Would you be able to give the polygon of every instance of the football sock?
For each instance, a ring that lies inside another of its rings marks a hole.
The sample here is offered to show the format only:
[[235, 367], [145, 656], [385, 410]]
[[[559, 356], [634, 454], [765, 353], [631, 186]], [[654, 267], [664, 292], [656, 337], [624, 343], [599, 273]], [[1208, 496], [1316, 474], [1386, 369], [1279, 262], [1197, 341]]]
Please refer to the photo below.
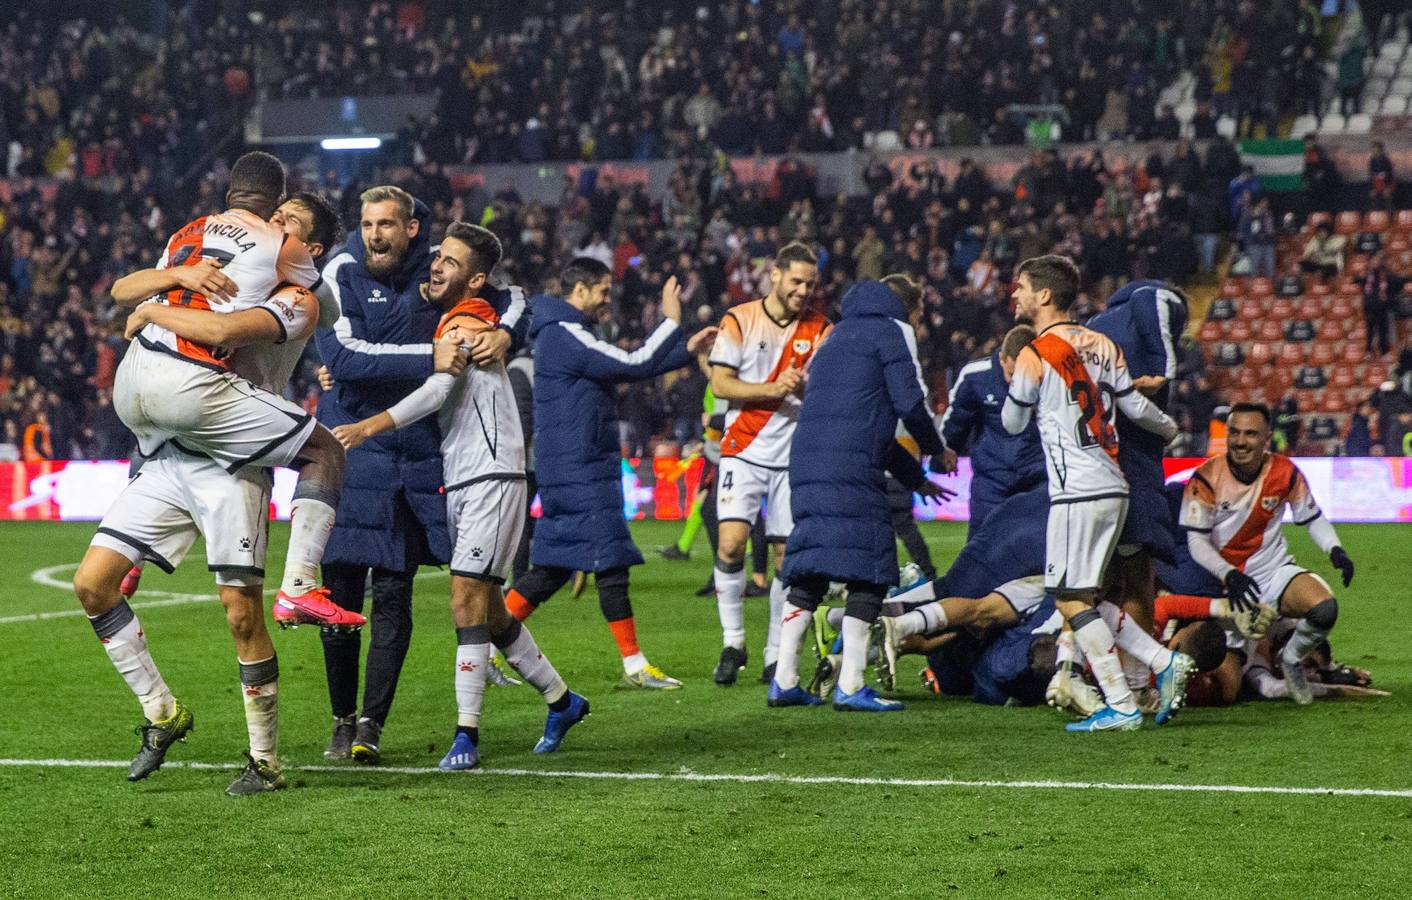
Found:
[[457, 708], [457, 726], [468, 728], [478, 728], [486, 684], [486, 671], [491, 654], [490, 634], [485, 625], [456, 628], [457, 643], [454, 685]]
[[764, 665], [768, 666], [776, 663], [779, 655], [780, 631], [780, 623], [788, 594], [788, 587], [777, 577], [772, 579], [769, 601], [769, 623], [767, 631], [767, 641], [764, 653]]
[[479, 731], [478, 726], [464, 726], [458, 725], [455, 731], [456, 734], [464, 734], [468, 736], [472, 743], [478, 746], [479, 740]]
[[619, 651], [620, 655], [625, 659], [640, 654], [635, 628], [635, 622], [632, 616], [616, 621], [609, 621], [608, 625]]
[[1172, 652], [1165, 648], [1140, 627], [1133, 619], [1112, 603], [1103, 602], [1098, 605], [1098, 611], [1113, 634], [1116, 645], [1128, 656], [1122, 663], [1129, 688], [1141, 689], [1150, 685], [1150, 675], [1165, 670], [1171, 662]]
[[887, 598], [889, 602], [903, 604], [914, 604], [937, 600], [936, 588], [937, 581], [927, 581], [915, 587]]
[[702, 510], [704, 499], [698, 499], [692, 506], [680, 536], [676, 544], [677, 549], [683, 554], [688, 553], [703, 523]]
[[506, 634], [499, 637], [496, 642], [508, 663], [534, 687], [538, 690], [551, 705], [567, 697], [567, 687], [559, 673], [537, 645], [529, 629], [516, 621]]
[[895, 618], [895, 622], [900, 631], [901, 636], [928, 633], [946, 628], [948, 624], [947, 616], [940, 602], [931, 602]]
[[644, 654], [638, 652], [622, 658], [622, 663], [625, 674], [631, 676], [639, 673], [646, 669], [649, 664]]
[[746, 639], [743, 596], [746, 578], [743, 561], [730, 563], [718, 558], [715, 563], [713, 575], [716, 592], [719, 619], [722, 629], [724, 646], [745, 649]]
[[778, 656], [776, 662], [775, 682], [782, 689], [787, 690], [797, 686], [799, 682], [798, 668], [800, 651], [806, 634], [811, 622], [810, 611], [786, 600], [780, 622]]
[[278, 727], [278, 667], [277, 656], [272, 656], [267, 659], [254, 662], [238, 660], [240, 678], [249, 742], [249, 750], [251, 757], [278, 767], [277, 749]]
[[845, 694], [855, 693], [864, 686], [864, 670], [866, 665], [869, 640], [870, 622], [851, 616], [845, 616], [842, 623], [843, 651], [838, 683], [838, 690]]
[[1107, 704], [1123, 714], [1137, 711], [1136, 701], [1126, 681], [1112, 632], [1099, 614], [1092, 609], [1086, 609], [1069, 619], [1074, 636], [1075, 645], [1082, 650], [1098, 682]]
[[1330, 629], [1318, 628], [1307, 619], [1300, 619], [1293, 633], [1290, 637], [1282, 653], [1285, 666], [1297, 661], [1302, 661], [1318, 644], [1327, 639], [1330, 633]]
[[295, 596], [304, 594], [318, 586], [318, 571], [334, 522], [336, 509], [332, 505], [311, 497], [301, 497], [294, 500], [291, 507], [290, 535], [281, 589], [286, 595]]
[[1085, 665], [1085, 661], [1082, 653], [1075, 645], [1072, 630], [1063, 630], [1056, 641], [1056, 667], [1062, 670], [1066, 670], [1073, 675], [1081, 675]]
[[510, 589], [505, 596], [505, 604], [507, 609], [514, 618], [522, 622], [528, 618], [535, 611], [535, 606], [516, 590]]
[[157, 668], [150, 654], [144, 632], [135, 614], [125, 600], [121, 600], [116, 606], [102, 614], [89, 620], [112, 663], [141, 703], [144, 715], [150, 722], [158, 722], [169, 718], [175, 712], [175, 700]]

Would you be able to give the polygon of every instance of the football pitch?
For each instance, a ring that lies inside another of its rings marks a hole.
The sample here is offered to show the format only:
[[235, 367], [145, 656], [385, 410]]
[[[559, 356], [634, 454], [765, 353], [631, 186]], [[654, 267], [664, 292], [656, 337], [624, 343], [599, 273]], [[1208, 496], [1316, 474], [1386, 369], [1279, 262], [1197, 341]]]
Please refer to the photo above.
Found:
[[[713, 600], [692, 597], [710, 567], [704, 538], [688, 563], [663, 562], [651, 549], [675, 538], [677, 526], [644, 521], [633, 528], [650, 561], [632, 575], [639, 636], [648, 658], [687, 683], [679, 693], [615, 690], [621, 667], [591, 586], [578, 601], [562, 592], [529, 620], [540, 645], [594, 710], [555, 756], [529, 753], [543, 726], [544, 704], [530, 687], [487, 690], [479, 773], [437, 773], [455, 723], [447, 576], [427, 569], [416, 585], [415, 633], [376, 769], [321, 759], [330, 723], [317, 628], [274, 633], [281, 664], [281, 751], [292, 789], [238, 801], [222, 794], [242, 761], [246, 738], [233, 649], [200, 545], [172, 577], [150, 567], [135, 605], [167, 683], [196, 714], [196, 731], [147, 782], [124, 781], [141, 712], [100, 648], [66, 584], [94, 529], [90, 524], [0, 523], [0, 682], [5, 697], [0, 758], [0, 893], [13, 896], [448, 897], [979, 896], [1396, 896], [1412, 872], [1412, 661], [1406, 624], [1409, 530], [1401, 526], [1339, 526], [1340, 537], [1359, 567], [1332, 639], [1336, 658], [1368, 669], [1391, 697], [1362, 701], [1248, 702], [1226, 710], [1188, 709], [1171, 725], [1132, 733], [1066, 735], [1062, 716], [1049, 709], [994, 708], [923, 693], [916, 675], [922, 659], [906, 656], [898, 679], [903, 714], [845, 715], [824, 708], [769, 710], [757, 682], [768, 607], [764, 598], [747, 602], [751, 660], [737, 687], [722, 690], [710, 681], [721, 637]], [[942, 567], [962, 544], [964, 525], [922, 524]], [[1288, 529], [1295, 555], [1333, 581], [1333, 574], [1301, 529]], [[287, 526], [274, 526], [271, 569], [280, 569]]]

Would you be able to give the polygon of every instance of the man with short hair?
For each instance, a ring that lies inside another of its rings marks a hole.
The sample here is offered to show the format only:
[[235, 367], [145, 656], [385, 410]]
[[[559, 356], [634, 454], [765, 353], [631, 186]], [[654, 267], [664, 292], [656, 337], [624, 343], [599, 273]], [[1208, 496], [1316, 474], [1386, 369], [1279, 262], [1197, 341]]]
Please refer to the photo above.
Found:
[[649, 662], [639, 647], [629, 592], [629, 568], [644, 561], [631, 538], [623, 513], [621, 453], [615, 433], [617, 385], [656, 377], [689, 364], [691, 354], [714, 338], [715, 329], [704, 329], [687, 342], [681, 331], [680, 287], [675, 277], [668, 278], [660, 294], [663, 320], [639, 349], [629, 352], [593, 335], [590, 326], [611, 301], [612, 271], [598, 260], [578, 256], [560, 273], [561, 298], [542, 294], [532, 299], [535, 357], [534, 397], [536, 470], [543, 510], [533, 538], [530, 571], [517, 581], [506, 600], [509, 611], [522, 622], [571, 579], [575, 571], [594, 573], [601, 609], [619, 649], [626, 686], [648, 689], [678, 690], [682, 683]]
[[1302, 667], [1303, 660], [1329, 635], [1337, 620], [1339, 606], [1328, 584], [1318, 575], [1296, 565], [1281, 532], [1285, 507], [1291, 510], [1295, 524], [1309, 528], [1310, 536], [1341, 574], [1344, 587], [1351, 585], [1355, 566], [1339, 542], [1336, 531], [1321, 512], [1300, 469], [1285, 456], [1268, 452], [1272, 417], [1264, 403], [1234, 403], [1227, 421], [1227, 452], [1204, 462], [1192, 477], [1184, 493], [1180, 524], [1187, 532], [1187, 543], [1193, 559], [1223, 582], [1231, 605], [1239, 610], [1263, 603], [1277, 608], [1281, 616], [1300, 620], [1281, 656], [1290, 698], [1300, 706], [1310, 703], [1314, 695]]
[[[1047, 523], [1045, 583], [1094, 671], [1108, 704], [1086, 719], [1066, 726], [1069, 731], [1133, 730], [1141, 726], [1142, 715], [1124, 677], [1112, 631], [1096, 607], [1098, 591], [1127, 514], [1128, 487], [1117, 461], [1119, 442], [1112, 423], [1113, 409], [1120, 409], [1137, 424], [1170, 438], [1176, 434], [1176, 424], [1134, 389], [1121, 352], [1109, 338], [1073, 322], [1071, 312], [1078, 298], [1080, 279], [1076, 265], [1066, 257], [1051, 255], [1027, 259], [1018, 268], [1014, 295], [1017, 317], [1031, 321], [1039, 334], [1017, 357], [1002, 415], [1005, 428], [1014, 435], [1024, 430], [1037, 407], [1040, 433], [1047, 463], [1051, 505]], [[1159, 691], [1163, 697], [1157, 720], [1164, 723], [1178, 708], [1187, 665], [1178, 657], [1158, 647]]]
[[832, 326], [823, 314], [806, 308], [818, 276], [817, 257], [807, 245], [791, 242], [777, 253], [769, 274], [771, 289], [765, 298], [732, 307], [723, 318], [709, 359], [711, 391], [717, 399], [728, 402], [716, 486], [716, 511], [719, 524], [717, 551], [713, 576], [724, 645], [713, 677], [717, 685], [732, 686], [747, 661], [744, 606], [746, 545], [763, 505], [766, 537], [774, 553], [776, 573], [770, 588], [770, 623], [764, 657], [765, 674], [772, 676], [777, 655], [779, 621], [787, 591], [778, 574], [793, 521], [790, 511], [789, 454], [809, 362]]
[[[141, 780], [160, 767], [170, 746], [192, 729], [193, 717], [184, 705], [176, 701], [149, 654], [144, 631], [128, 603], [144, 563], [150, 560], [168, 572], [180, 562], [199, 534], [205, 538], [208, 559], [236, 646], [249, 739], [248, 764], [226, 793], [241, 796], [285, 787], [277, 752], [278, 663], [263, 618], [263, 578], [271, 481], [269, 469], [246, 468], [232, 472], [208, 457], [187, 453], [169, 442], [142, 465], [105, 518], [74, 578], [75, 589], [110, 657], [142, 703], [147, 720], [140, 730], [143, 744], [129, 771], [129, 780]], [[232, 349], [232, 371], [273, 393], [284, 389], [317, 322], [320, 304], [311, 292], [288, 284], [260, 306], [226, 313], [148, 302], [129, 316], [128, 334], [135, 334], [155, 322], [182, 339]], [[237, 290], [216, 259], [193, 264], [131, 273], [114, 283], [111, 294], [120, 305], [131, 305], [164, 291], [189, 290], [213, 297], [231, 297]], [[296, 193], [277, 209], [270, 222], [301, 243], [315, 260], [337, 239], [337, 215], [321, 196]]]
[[1000, 419], [1007, 390], [1007, 375], [1020, 351], [1035, 335], [1033, 328], [1017, 326], [1004, 336], [1000, 346], [989, 357], [974, 361], [962, 367], [953, 385], [939, 428], [948, 448], [957, 453], [969, 450], [972, 470], [969, 505], [968, 540], [975, 534], [990, 514], [1003, 500], [1046, 482], [1045, 464], [1036, 426], [1032, 425], [1019, 435], [1009, 435]]
[[[457, 638], [454, 685], [459, 717], [452, 744], [439, 766], [444, 770], [467, 770], [479, 765], [479, 720], [494, 644], [504, 652], [507, 661], [544, 695], [550, 710], [544, 733], [534, 752], [556, 752], [568, 730], [589, 714], [588, 700], [570, 691], [525, 627], [507, 612], [501, 587], [513, 564], [527, 508], [525, 444], [510, 378], [503, 363], [497, 362], [456, 375], [436, 374], [389, 410], [334, 430], [338, 439], [351, 450], [370, 438], [439, 412], [449, 522], [453, 533], [451, 568], [451, 610]], [[498, 238], [483, 227], [457, 222], [449, 226], [431, 266], [426, 298], [444, 311], [435, 338], [468, 346], [471, 334], [494, 327], [499, 316], [481, 296], [503, 252]]]
[[[375, 436], [348, 453], [348, 478], [325, 560], [324, 576], [334, 603], [361, 612], [370, 581], [373, 620], [361, 714], [357, 705], [360, 636], [325, 629], [322, 636], [334, 728], [324, 756], [373, 764], [381, 760], [381, 733], [388, 718], [411, 637], [413, 580], [418, 565], [444, 565], [450, 557], [439, 433], [436, 421], [428, 416], [395, 433]], [[453, 343], [432, 341], [443, 310], [425, 297], [432, 253], [430, 210], [401, 188], [384, 184], [361, 194], [360, 229], [349, 234], [345, 249], [330, 261], [324, 274], [337, 293], [342, 315], [333, 328], [320, 329], [315, 342], [335, 385], [320, 400], [318, 416], [330, 428], [352, 423], [396, 405], [435, 372], [457, 375], [469, 364], [480, 366], [503, 359], [528, 326], [522, 294], [516, 289], [485, 292], [499, 319], [497, 327], [471, 335], [469, 360]]]

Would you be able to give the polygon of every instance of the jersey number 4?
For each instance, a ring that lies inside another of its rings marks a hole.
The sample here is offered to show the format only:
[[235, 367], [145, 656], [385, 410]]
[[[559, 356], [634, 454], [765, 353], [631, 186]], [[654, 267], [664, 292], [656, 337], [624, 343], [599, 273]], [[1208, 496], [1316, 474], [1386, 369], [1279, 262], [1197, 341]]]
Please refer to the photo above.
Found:
[[[1092, 384], [1085, 381], [1078, 381], [1071, 384], [1069, 390], [1070, 402], [1080, 407], [1080, 418], [1076, 425], [1076, 436], [1079, 446], [1086, 448], [1102, 445], [1106, 448], [1111, 441], [1111, 414], [1114, 407], [1114, 392], [1111, 386], [1100, 383], [1096, 393]], [[1103, 435], [1102, 441], [1095, 435]]]

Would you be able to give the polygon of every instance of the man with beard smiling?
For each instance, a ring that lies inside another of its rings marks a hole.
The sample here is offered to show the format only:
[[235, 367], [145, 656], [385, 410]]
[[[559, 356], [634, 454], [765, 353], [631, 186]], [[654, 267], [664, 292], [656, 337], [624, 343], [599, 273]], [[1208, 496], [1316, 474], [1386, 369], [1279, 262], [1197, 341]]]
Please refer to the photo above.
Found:
[[[411, 637], [412, 579], [419, 564], [445, 565], [450, 556], [438, 425], [430, 416], [396, 432], [375, 437], [349, 453], [340, 520], [334, 528], [324, 560], [324, 578], [334, 603], [361, 611], [370, 571], [372, 587], [372, 636], [361, 715], [356, 715], [360, 637], [325, 630], [323, 640], [334, 728], [325, 756], [375, 763], [380, 759], [380, 738]], [[433, 250], [429, 242], [430, 214], [424, 205], [396, 186], [379, 186], [362, 193], [360, 228], [349, 235], [346, 248], [329, 263], [323, 275], [338, 293], [343, 319], [333, 328], [319, 330], [316, 344], [336, 386], [321, 399], [317, 417], [330, 428], [353, 423], [397, 404], [435, 372], [460, 373], [467, 363], [454, 344], [432, 342], [442, 310], [423, 296]], [[500, 320], [498, 326], [470, 337], [470, 364], [482, 365], [501, 360], [522, 338], [528, 323], [522, 293], [515, 289], [486, 293]]]

